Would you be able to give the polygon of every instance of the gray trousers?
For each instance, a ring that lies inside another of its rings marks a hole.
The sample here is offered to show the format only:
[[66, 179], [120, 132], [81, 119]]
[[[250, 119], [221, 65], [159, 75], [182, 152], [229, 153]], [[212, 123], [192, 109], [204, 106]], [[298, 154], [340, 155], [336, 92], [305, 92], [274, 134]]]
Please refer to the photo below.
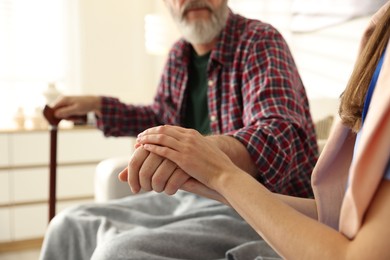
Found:
[[50, 223], [42, 247], [40, 259], [45, 260], [56, 260], [67, 259], [75, 260], [92, 259], [96, 260], [105, 259], [138, 259], [230, 259], [234, 260], [249, 259], [281, 259], [245, 221], [231, 208], [223, 204], [185, 192], [179, 192], [173, 196], [149, 192], [101, 204], [92, 204], [69, 208], [59, 213]]

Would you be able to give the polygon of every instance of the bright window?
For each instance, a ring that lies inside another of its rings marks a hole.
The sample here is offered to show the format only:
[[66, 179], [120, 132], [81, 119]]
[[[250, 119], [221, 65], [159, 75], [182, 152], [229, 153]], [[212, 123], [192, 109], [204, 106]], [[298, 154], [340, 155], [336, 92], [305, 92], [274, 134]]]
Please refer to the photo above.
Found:
[[45, 100], [42, 93], [47, 87], [49, 82], [56, 82], [61, 87], [67, 75], [67, 61], [68, 45], [66, 19], [68, 19], [67, 12], [68, 8], [65, 6], [66, 0], [0, 0], [0, 112], [0, 128], [9, 127], [12, 123], [12, 118], [19, 106], [23, 107], [27, 118], [38, 107], [43, 107]]

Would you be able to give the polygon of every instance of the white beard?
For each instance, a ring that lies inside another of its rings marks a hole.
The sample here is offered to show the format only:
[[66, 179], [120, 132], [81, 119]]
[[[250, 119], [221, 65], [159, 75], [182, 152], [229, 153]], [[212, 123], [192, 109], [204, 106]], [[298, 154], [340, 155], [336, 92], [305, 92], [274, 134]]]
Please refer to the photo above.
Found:
[[217, 22], [213, 16], [210, 22], [201, 20], [189, 23], [185, 22], [179, 23], [177, 24], [180, 32], [182, 33], [183, 38], [192, 44], [203, 44], [208, 43], [215, 39], [220, 33], [225, 25], [225, 20], [223, 24]]
[[186, 20], [181, 18], [171, 10], [171, 13], [176, 24], [184, 39], [193, 44], [204, 44], [209, 43], [215, 39], [220, 33], [225, 26], [228, 16], [228, 11], [227, 2], [222, 3], [220, 8], [212, 12], [209, 21], [203, 20], [199, 20], [191, 22], [187, 22]]

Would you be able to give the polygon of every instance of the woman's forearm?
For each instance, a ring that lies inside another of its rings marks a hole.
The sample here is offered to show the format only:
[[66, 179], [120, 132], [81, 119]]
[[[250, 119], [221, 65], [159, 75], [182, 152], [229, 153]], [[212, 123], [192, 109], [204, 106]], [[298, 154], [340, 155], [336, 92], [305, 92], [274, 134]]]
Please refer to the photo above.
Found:
[[315, 204], [307, 200], [288, 198], [284, 198], [280, 195], [272, 193], [259, 184], [253, 178], [246, 174], [233, 174], [229, 173], [223, 175], [216, 185], [216, 190], [222, 194], [227, 200], [248, 223], [282, 256], [288, 259], [320, 259], [319, 255], [325, 259], [344, 259], [349, 240], [338, 232], [320, 223], [312, 218], [316, 216]]
[[275, 197], [282, 201], [286, 204], [303, 214], [315, 220], [319, 219], [318, 218], [317, 209], [316, 203], [314, 199], [303, 198], [288, 196], [280, 194], [274, 193]]
[[258, 173], [256, 165], [253, 161], [246, 147], [239, 141], [233, 137], [224, 135], [214, 135], [210, 136], [205, 137], [217, 147], [223, 151], [230, 159], [237, 166], [244, 171], [254, 176]]

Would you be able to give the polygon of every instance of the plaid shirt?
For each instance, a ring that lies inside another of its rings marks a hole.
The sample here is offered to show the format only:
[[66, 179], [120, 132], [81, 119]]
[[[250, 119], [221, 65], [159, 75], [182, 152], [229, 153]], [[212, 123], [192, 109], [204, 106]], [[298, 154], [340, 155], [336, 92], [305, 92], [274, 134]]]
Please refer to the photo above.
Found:
[[[317, 159], [317, 146], [315, 132], [310, 113], [306, 93], [289, 49], [283, 37], [271, 25], [239, 16], [230, 12], [227, 24], [210, 56], [208, 67], [208, 106], [212, 133], [231, 135], [244, 144], [258, 168], [258, 180], [272, 191], [287, 194], [304, 197], [312, 196], [310, 176]], [[191, 45], [187, 42], [181, 39], [171, 49], [153, 104], [146, 106], [136, 106], [122, 103], [116, 98], [104, 97], [102, 103], [102, 117], [98, 119], [98, 127], [103, 130], [106, 136], [133, 136], [146, 129], [160, 124], [181, 125], [186, 109], [186, 92]]]

